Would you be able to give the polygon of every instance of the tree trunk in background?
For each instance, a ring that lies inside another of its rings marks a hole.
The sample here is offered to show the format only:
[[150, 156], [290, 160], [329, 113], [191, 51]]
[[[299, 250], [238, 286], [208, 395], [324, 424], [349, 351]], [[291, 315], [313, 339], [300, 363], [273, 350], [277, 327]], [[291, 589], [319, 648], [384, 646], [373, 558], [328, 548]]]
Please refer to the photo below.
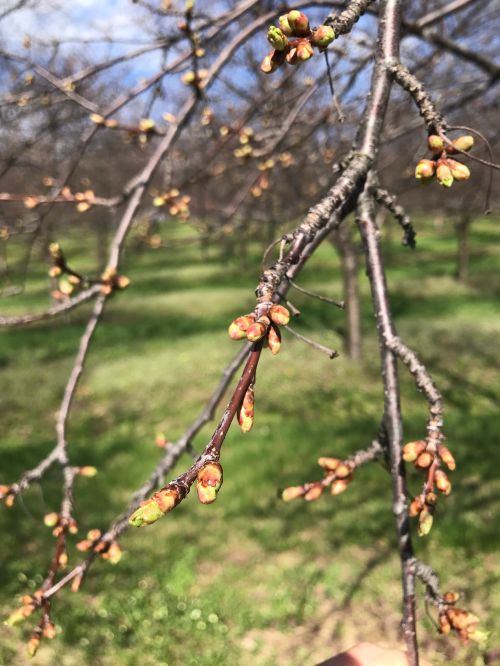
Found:
[[461, 282], [466, 283], [469, 278], [469, 260], [470, 256], [469, 245], [469, 232], [472, 219], [469, 213], [464, 212], [455, 224], [458, 242], [457, 253], [456, 279]]
[[351, 238], [349, 229], [347, 225], [341, 225], [331, 238], [340, 256], [343, 280], [343, 296], [345, 304], [345, 318], [346, 322], [344, 342], [346, 351], [350, 359], [356, 361], [361, 359], [362, 345], [361, 319], [359, 289], [358, 260], [356, 247]]

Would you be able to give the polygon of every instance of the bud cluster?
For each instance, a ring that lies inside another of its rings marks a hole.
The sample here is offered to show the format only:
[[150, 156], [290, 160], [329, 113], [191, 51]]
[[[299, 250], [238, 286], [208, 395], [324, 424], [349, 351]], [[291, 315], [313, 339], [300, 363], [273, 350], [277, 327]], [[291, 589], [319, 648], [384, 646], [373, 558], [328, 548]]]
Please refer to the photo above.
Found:
[[264, 59], [261, 65], [261, 70], [265, 73], [271, 73], [285, 63], [292, 65], [309, 60], [314, 54], [314, 46], [321, 52], [325, 50], [335, 38], [335, 33], [330, 26], [321, 25], [317, 28], [311, 29], [307, 15], [297, 10], [293, 10], [279, 17], [279, 26], [270, 26], [267, 33], [267, 38], [273, 49]]
[[12, 486], [3, 484], [0, 484], [0, 500], [5, 500], [5, 505], [9, 508], [13, 506], [15, 498], [15, 494], [12, 490]]
[[67, 531], [72, 534], [76, 534], [78, 531], [78, 527], [76, 521], [72, 518], [67, 519], [55, 512], [51, 512], [44, 516], [44, 523], [47, 527], [52, 528], [52, 533], [54, 537], [58, 537], [62, 534]]
[[474, 138], [470, 135], [464, 135], [452, 141], [451, 144], [445, 142], [441, 136], [431, 134], [428, 138], [428, 146], [433, 155], [432, 159], [422, 159], [417, 163], [415, 171], [415, 177], [422, 182], [429, 182], [435, 177], [439, 184], [445, 187], [451, 187], [454, 181], [461, 181], [469, 179], [470, 175], [470, 170], [466, 165], [456, 160], [448, 157], [461, 151], [467, 151], [471, 149], [474, 144]]
[[119, 275], [114, 267], [108, 265], [100, 276], [101, 288], [101, 292], [109, 296], [115, 289], [125, 289], [130, 284], [130, 280], [127, 276]]
[[291, 501], [299, 497], [303, 497], [307, 501], [313, 501], [319, 498], [325, 489], [330, 487], [330, 493], [334, 496], [338, 495], [344, 491], [352, 480], [355, 467], [355, 464], [350, 460], [343, 460], [333, 457], [320, 457], [317, 462], [324, 470], [324, 478], [320, 481], [308, 483], [301, 486], [294, 486], [286, 488], [282, 493], [282, 499], [286, 502]]
[[164, 193], [155, 196], [153, 200], [153, 205], [156, 207], [168, 206], [170, 215], [176, 216], [180, 219], [185, 220], [189, 219], [190, 215], [189, 204], [191, 200], [191, 197], [186, 195], [181, 195], [178, 189], [174, 188]]
[[[82, 552], [91, 551], [98, 553], [102, 559], [107, 560], [112, 564], [117, 564], [121, 559], [122, 555], [122, 551], [120, 546], [116, 540], [109, 541], [109, 540], [101, 538], [103, 533], [98, 529], [93, 529], [88, 531], [86, 539], [81, 541], [76, 544], [77, 549]], [[80, 580], [76, 588], [78, 590]]]
[[458, 634], [464, 643], [471, 641], [478, 643], [483, 643], [488, 637], [488, 632], [478, 629], [479, 618], [471, 612], [454, 607], [459, 598], [459, 594], [455, 592], [448, 592], [443, 596], [440, 608], [438, 622], [440, 634], [448, 635], [452, 630]]
[[446, 473], [440, 467], [443, 462], [452, 472], [456, 466], [454, 458], [449, 449], [434, 440], [417, 440], [403, 445], [403, 459], [407, 462], [413, 462], [415, 467], [427, 473], [423, 492], [410, 503], [409, 512], [410, 517], [419, 517], [418, 534], [425, 537], [430, 531], [433, 524], [433, 516], [438, 497], [435, 492], [435, 488], [446, 496], [451, 493], [452, 485]]
[[247, 339], [252, 342], [256, 342], [264, 338], [264, 341], [274, 355], [280, 352], [281, 338], [279, 326], [285, 326], [289, 323], [290, 317], [289, 311], [284, 307], [278, 304], [274, 304], [269, 307], [266, 314], [259, 315], [253, 312], [246, 315], [242, 315], [231, 322], [228, 331], [230, 338], [234, 340], [240, 340]]

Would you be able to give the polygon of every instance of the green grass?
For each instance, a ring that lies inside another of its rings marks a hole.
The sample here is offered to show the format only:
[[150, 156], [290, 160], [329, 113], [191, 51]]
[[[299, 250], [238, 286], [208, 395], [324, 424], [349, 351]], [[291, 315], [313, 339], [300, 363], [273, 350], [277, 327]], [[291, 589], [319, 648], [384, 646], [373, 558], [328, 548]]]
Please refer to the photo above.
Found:
[[[287, 505], [278, 500], [277, 488], [317, 478], [316, 457], [326, 454], [344, 455], [368, 444], [377, 433], [382, 401], [379, 362], [366, 280], [362, 275], [364, 360], [356, 366], [343, 356], [332, 362], [287, 335], [279, 357], [263, 356], [256, 389], [256, 424], [249, 435], [232, 429], [223, 448], [224, 486], [215, 505], [201, 507], [191, 495], [177, 510], [148, 530], [130, 531], [120, 540], [126, 554], [117, 566], [98, 561], [78, 595], [66, 591], [52, 604], [59, 637], [42, 645], [34, 664], [145, 665], [270, 665], [313, 664], [361, 639], [397, 645], [400, 604], [399, 568], [391, 509], [390, 479], [380, 464], [366, 466], [343, 496]], [[76, 505], [81, 534], [94, 527], [104, 528], [124, 508], [132, 491], [143, 482], [162, 454], [153, 443], [157, 430], [174, 440], [200, 411], [236, 347], [226, 336], [229, 320], [252, 307], [260, 250], [254, 246], [246, 268], [212, 250], [207, 260], [193, 247], [126, 253], [124, 271], [132, 280], [130, 288], [112, 299], [96, 335], [70, 423], [69, 444], [73, 463], [98, 466], [98, 477], [76, 480]], [[463, 591], [464, 605], [480, 615], [484, 626], [491, 630], [500, 618], [498, 531], [500, 485], [497, 474], [500, 386], [497, 372], [500, 324], [497, 307], [500, 286], [498, 221], [488, 219], [473, 224], [470, 285], [454, 281], [454, 243], [452, 231], [422, 224], [417, 251], [387, 246], [391, 298], [399, 332], [426, 362], [445, 397], [447, 440], [458, 461], [452, 496], [440, 500], [434, 529], [426, 540], [415, 537], [417, 552], [441, 573], [443, 588]], [[64, 319], [23, 330], [2, 330], [0, 351], [2, 436], [0, 483], [13, 481], [52, 447], [54, 417], [88, 311], [88, 305]], [[5, 616], [17, 603], [16, 596], [37, 588], [48, 565], [53, 539], [41, 521], [43, 514], [57, 509], [60, 490], [58, 472], [53, 471], [10, 509], [0, 509], [0, 612]], [[297, 294], [292, 298], [303, 314], [295, 327], [330, 346], [341, 348], [342, 312]], [[419, 635], [423, 654], [434, 664], [483, 664], [477, 649], [437, 635], [419, 603]], [[301, 284], [340, 297], [339, 263], [331, 247], [323, 247], [304, 270]], [[35, 262], [25, 294], [1, 301], [2, 313], [43, 309], [48, 303], [44, 263]], [[407, 440], [423, 436], [426, 414], [424, 400], [401, 370], [405, 433]], [[26, 664], [24, 642], [29, 632], [29, 621], [20, 630], [0, 626], [0, 664]], [[66, 245], [75, 265], [92, 268], [91, 249], [69, 235]], [[214, 426], [208, 425], [194, 444], [201, 450]], [[421, 478], [410, 470], [410, 484], [416, 492]], [[173, 474], [190, 464], [186, 455]], [[69, 561], [76, 562], [79, 554], [72, 546]]]

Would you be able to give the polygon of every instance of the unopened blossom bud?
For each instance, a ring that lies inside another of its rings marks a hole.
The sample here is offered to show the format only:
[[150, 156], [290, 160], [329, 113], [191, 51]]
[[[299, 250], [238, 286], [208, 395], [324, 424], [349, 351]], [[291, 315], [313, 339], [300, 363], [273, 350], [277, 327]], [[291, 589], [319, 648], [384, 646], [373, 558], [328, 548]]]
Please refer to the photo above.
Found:
[[337, 479], [333, 481], [330, 492], [334, 496], [338, 495], [345, 491], [347, 487], [350, 480], [349, 478], [345, 478], [341, 479]]
[[297, 486], [293, 487], [289, 487], [283, 490], [281, 496], [283, 501], [288, 502], [293, 500], [304, 495], [304, 490], [302, 486]]
[[311, 39], [311, 43], [315, 46], [322, 48], [326, 48], [332, 43], [335, 38], [335, 33], [333, 29], [329, 26], [322, 25], [312, 32]]
[[417, 164], [415, 170], [415, 178], [423, 181], [428, 180], [432, 178], [435, 172], [436, 165], [434, 161], [426, 159], [421, 159]]
[[447, 165], [449, 166], [452, 175], [455, 180], [460, 181], [469, 179], [470, 175], [470, 171], [468, 167], [464, 164], [455, 160], [451, 159], [447, 159]]
[[307, 501], [313, 501], [319, 498], [321, 495], [323, 491], [323, 487], [318, 484], [313, 486], [305, 493], [304, 498]]
[[426, 448], [426, 443], [422, 440], [417, 440], [419, 441], [410, 442], [404, 445], [403, 450], [403, 459], [407, 462], [414, 462], [418, 457]]
[[297, 10], [291, 10], [287, 15], [287, 20], [291, 30], [293, 36], [300, 37], [307, 36], [310, 31], [309, 25], [309, 21], [306, 15], [301, 12]]
[[88, 466], [88, 465], [79, 468], [79, 475], [89, 478], [96, 476], [97, 472], [97, 468], [93, 466]]
[[130, 278], [124, 275], [118, 275], [116, 279], [116, 286], [120, 289], [125, 289], [130, 283]]
[[208, 504], [214, 502], [217, 494], [222, 484], [223, 478], [223, 473], [221, 465], [218, 463], [209, 463], [199, 471], [197, 477], [197, 484], [196, 488], [200, 502], [204, 504]]
[[1, 486], [0, 484], [0, 499], [2, 499], [8, 494], [10, 490], [10, 487], [11, 486], [2, 484]]
[[35, 610], [33, 604], [27, 604], [22, 607], [15, 610], [10, 614], [4, 622], [8, 626], [13, 626], [24, 620], [27, 617]]
[[445, 149], [445, 145], [443, 139], [438, 135], [430, 135], [428, 138], [428, 146], [430, 150], [434, 153], [441, 153]]
[[59, 565], [62, 567], [66, 567], [68, 563], [68, 555], [66, 551], [64, 551], [60, 553], [58, 560]]
[[422, 469], [427, 469], [432, 463], [435, 457], [429, 452], [424, 450], [417, 458], [415, 462], [415, 466]]
[[420, 514], [424, 506], [424, 502], [420, 496], [418, 496], [411, 502], [409, 506], [408, 513], [410, 517], [415, 517]]
[[161, 516], [175, 508], [181, 499], [179, 491], [174, 487], [167, 486], [156, 493], [148, 500], [143, 503], [129, 518], [129, 523], [135, 527], [143, 527], [151, 524], [157, 521]]
[[250, 325], [246, 332], [246, 336], [249, 341], [255, 342], [261, 339], [266, 333], [269, 327], [270, 322], [269, 318], [265, 317], [260, 317], [257, 321]]
[[275, 304], [270, 308], [269, 315], [273, 322], [278, 325], [285, 326], [289, 323], [290, 318], [290, 314], [288, 310], [283, 305]]
[[453, 147], [459, 150], [464, 151], [469, 151], [473, 147], [474, 143], [474, 137], [470, 135], [464, 135], [457, 138], [452, 141]]
[[279, 353], [281, 345], [281, 336], [278, 329], [273, 326], [270, 326], [267, 339], [268, 345], [270, 350], [273, 355], [277, 355]]
[[49, 269], [48, 273], [49, 277], [58, 277], [62, 274], [62, 270], [60, 266], [53, 266]]
[[448, 495], [451, 493], [452, 488], [451, 483], [445, 472], [441, 470], [436, 470], [434, 478], [436, 486], [443, 494]]
[[318, 460], [318, 464], [323, 468], [328, 471], [335, 471], [341, 462], [341, 460], [337, 458], [331, 457], [320, 457]]
[[32, 636], [28, 642], [27, 646], [27, 650], [28, 654], [30, 657], [34, 657], [39, 647], [40, 643], [40, 636], [37, 634]]
[[52, 513], [46, 514], [44, 517], [44, 523], [47, 527], [51, 527], [51, 528], [56, 526], [59, 520], [59, 516], [57, 513], [53, 512]]
[[451, 625], [446, 614], [447, 613], [441, 613], [438, 618], [439, 632], [444, 635], [446, 635], [450, 633], [451, 629]]
[[241, 316], [232, 321], [228, 329], [228, 332], [231, 339], [236, 340], [240, 340], [246, 338], [246, 332], [250, 326], [255, 320], [255, 315], [251, 314], [252, 315], [247, 315]]
[[443, 601], [447, 604], [454, 604], [458, 601], [460, 597], [459, 593], [458, 593], [454, 591], [447, 591], [443, 596]]
[[299, 41], [296, 47], [296, 56], [299, 61], [303, 62], [308, 60], [314, 55], [314, 51], [312, 46], [309, 41], [304, 39]]
[[420, 513], [419, 518], [418, 532], [419, 536], [426, 536], [431, 530], [433, 523], [433, 515], [428, 510], [424, 508]]
[[246, 392], [240, 409], [238, 415], [238, 421], [242, 432], [249, 432], [253, 426], [254, 420], [254, 391], [251, 385]]
[[56, 634], [56, 629], [54, 624], [48, 621], [43, 630], [43, 636], [49, 639], [51, 639], [55, 638]]
[[81, 574], [76, 575], [71, 584], [71, 590], [72, 592], [76, 592], [79, 590], [81, 583], [83, 579], [83, 574], [79, 573]]
[[279, 26], [282, 32], [287, 36], [291, 36], [292, 34], [292, 30], [290, 25], [288, 21], [288, 14], [287, 14], [280, 16], [278, 22], [279, 22]]
[[436, 177], [438, 181], [442, 186], [447, 187], [451, 187], [453, 183], [454, 179], [451, 170], [446, 161], [440, 160], [438, 163], [436, 171]]
[[449, 608], [447, 611], [447, 615], [452, 627], [459, 631], [467, 628], [468, 626], [477, 624], [479, 622], [479, 618], [473, 614], [463, 609], [455, 608]]
[[437, 496], [436, 494], [432, 492], [428, 492], [425, 496], [425, 504], [429, 505], [430, 506], [434, 506], [437, 502]]
[[261, 64], [260, 68], [263, 73], [271, 73], [278, 69], [285, 61], [285, 51], [274, 50], [267, 54]]
[[91, 547], [92, 545], [92, 541], [88, 539], [84, 539], [76, 544], [76, 547], [79, 551], [84, 552], [88, 551]]
[[439, 444], [438, 449], [438, 453], [444, 463], [445, 463], [449, 470], [453, 471], [456, 467], [456, 463], [454, 458], [452, 454], [448, 448]]
[[340, 479], [342, 479], [346, 478], [351, 475], [352, 471], [352, 466], [343, 462], [341, 462], [337, 467], [335, 471], [336, 477]]
[[121, 548], [117, 541], [113, 541], [105, 552], [102, 553], [101, 557], [109, 562], [114, 565], [118, 563], [121, 559], [123, 554]]
[[288, 45], [288, 39], [285, 33], [279, 28], [274, 26], [270, 26], [267, 33], [267, 39], [273, 48], [280, 51], [284, 50]]

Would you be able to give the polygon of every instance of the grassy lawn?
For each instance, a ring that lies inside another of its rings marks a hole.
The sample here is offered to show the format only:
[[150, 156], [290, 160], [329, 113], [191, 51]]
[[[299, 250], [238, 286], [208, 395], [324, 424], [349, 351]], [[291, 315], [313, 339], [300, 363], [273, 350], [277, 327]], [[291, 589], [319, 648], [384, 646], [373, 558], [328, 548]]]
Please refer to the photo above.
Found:
[[[311, 503], [281, 503], [276, 489], [317, 478], [318, 455], [343, 455], [367, 445], [376, 434], [381, 413], [382, 397], [378, 356], [366, 278], [362, 274], [364, 359], [356, 366], [343, 356], [332, 361], [287, 335], [279, 357], [264, 353], [256, 388], [256, 423], [249, 435], [232, 429], [223, 448], [224, 486], [215, 505], [201, 506], [192, 495], [177, 510], [147, 530], [128, 531], [120, 541], [126, 553], [117, 566], [97, 561], [79, 594], [66, 591], [52, 605], [59, 628], [57, 639], [44, 642], [33, 663], [96, 666], [256, 665], [261, 666], [313, 664], [361, 639], [397, 645], [400, 610], [399, 564], [395, 546], [389, 475], [380, 464], [364, 467], [346, 493]], [[146, 478], [162, 453], [153, 443], [158, 430], [173, 441], [199, 413], [237, 345], [229, 340], [225, 331], [230, 319], [252, 307], [260, 253], [254, 248], [246, 268], [211, 251], [208, 260], [193, 246], [127, 253], [123, 270], [131, 279], [131, 287], [111, 300], [95, 339], [71, 419], [69, 441], [73, 463], [97, 466], [97, 478], [77, 480], [75, 497], [81, 535], [93, 527], [105, 528]], [[426, 539], [415, 538], [417, 553], [441, 573], [443, 589], [463, 591], [463, 605], [479, 615], [485, 628], [492, 630], [500, 617], [499, 508], [498, 449], [500, 386], [497, 369], [500, 338], [500, 234], [498, 220], [488, 219], [472, 225], [471, 284], [462, 286], [453, 279], [455, 243], [451, 229], [422, 224], [415, 253], [400, 247], [397, 233], [389, 247], [389, 284], [398, 332], [424, 359], [445, 397], [447, 441], [458, 461], [452, 496], [440, 500], [434, 529]], [[54, 418], [89, 306], [61, 320], [0, 333], [1, 427], [0, 483], [12, 482], [52, 447]], [[53, 540], [41, 517], [58, 508], [59, 478], [55, 469], [40, 486], [34, 486], [9, 510], [0, 506], [0, 613], [4, 616], [16, 605], [18, 595], [37, 588], [48, 565]], [[476, 647], [463, 647], [455, 637], [441, 638], [419, 603], [419, 636], [423, 655], [434, 664], [483, 664]], [[333, 347], [340, 348], [343, 312], [299, 295], [292, 298], [303, 313], [295, 328]], [[301, 284], [340, 297], [339, 262], [332, 248], [324, 247], [305, 269]], [[2, 313], [30, 311], [48, 306], [45, 266], [35, 263], [26, 294], [1, 301]], [[401, 370], [406, 441], [424, 436], [426, 404]], [[25, 665], [28, 623], [20, 629], [0, 626], [0, 664]], [[74, 266], [92, 267], [92, 253], [75, 237], [66, 242]], [[194, 443], [201, 450], [214, 427], [211, 423]], [[420, 477], [410, 469], [410, 484], [417, 491]], [[70, 561], [75, 562], [80, 554], [72, 547]], [[176, 473], [190, 464], [185, 456]]]

